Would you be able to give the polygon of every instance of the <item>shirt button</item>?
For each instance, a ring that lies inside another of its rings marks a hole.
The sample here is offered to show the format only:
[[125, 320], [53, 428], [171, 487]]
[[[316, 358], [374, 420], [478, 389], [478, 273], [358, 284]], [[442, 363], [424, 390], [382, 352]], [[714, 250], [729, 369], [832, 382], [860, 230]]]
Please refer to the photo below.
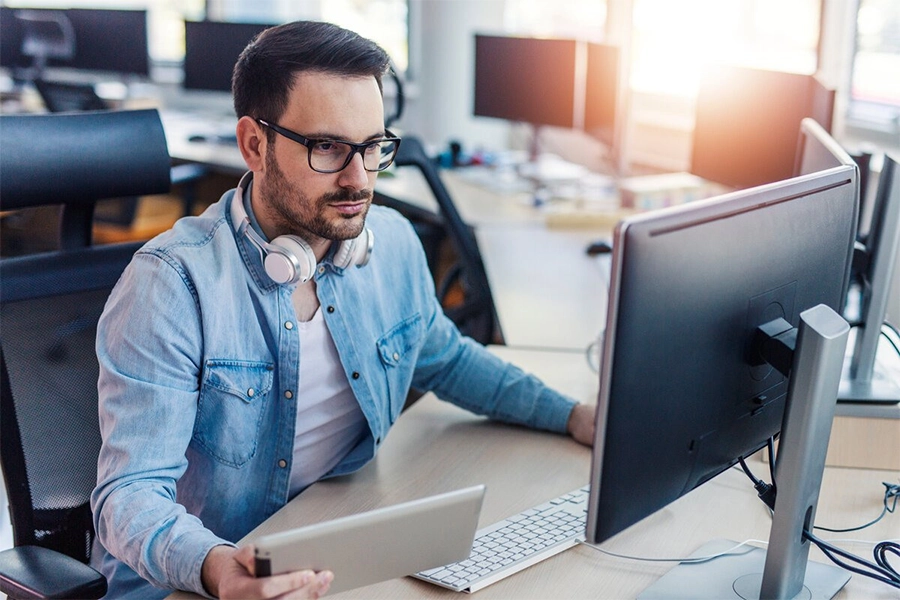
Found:
[[320, 265], [317, 270], [317, 271], [319, 274], [323, 274], [325, 271], [325, 267], [321, 265]]
[[329, 313], [333, 313], [335, 310], [334, 306], [328, 306], [327, 308], [327, 312]]
[[288, 465], [287, 464], [286, 460], [282, 459], [280, 459], [277, 464], [278, 464], [279, 467], [284, 468]]
[[286, 323], [285, 321], [284, 327], [289, 330], [293, 329], [293, 323], [289, 321], [287, 321]]
[[255, 391], [253, 388], [249, 388], [247, 391], [247, 395], [248, 397], [252, 397], [255, 395]]
[[398, 360], [399, 360], [400, 356], [398, 352], [394, 352], [392, 356], [395, 361]]
[[294, 396], [293, 395], [292, 391], [288, 390], [287, 389], [284, 393], [285, 398], [290, 399]]
[[360, 375], [358, 372], [353, 372], [352, 375], [352, 377], [354, 380], [359, 379]]

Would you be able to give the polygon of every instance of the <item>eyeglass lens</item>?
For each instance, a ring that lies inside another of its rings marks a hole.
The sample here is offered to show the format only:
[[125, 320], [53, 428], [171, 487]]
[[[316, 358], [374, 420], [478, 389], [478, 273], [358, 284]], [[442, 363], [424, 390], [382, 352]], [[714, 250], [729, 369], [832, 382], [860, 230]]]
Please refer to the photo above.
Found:
[[[349, 163], [355, 148], [345, 143], [334, 141], [322, 141], [314, 144], [309, 150], [310, 165], [314, 170], [323, 171], [339, 171]], [[362, 150], [364, 168], [369, 171], [379, 171], [388, 167], [391, 163], [395, 154], [397, 145], [396, 141], [384, 140], [371, 143]]]

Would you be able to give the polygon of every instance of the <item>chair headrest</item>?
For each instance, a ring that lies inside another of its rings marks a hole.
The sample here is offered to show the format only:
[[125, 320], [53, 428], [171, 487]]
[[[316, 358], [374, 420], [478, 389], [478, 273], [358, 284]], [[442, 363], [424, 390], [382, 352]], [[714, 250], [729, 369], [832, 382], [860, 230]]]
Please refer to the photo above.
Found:
[[101, 199], [163, 193], [170, 189], [170, 164], [165, 135], [158, 112], [151, 110], [104, 111], [65, 114], [9, 115], [0, 116], [0, 202], [0, 208], [6, 210], [56, 204], [89, 204]]

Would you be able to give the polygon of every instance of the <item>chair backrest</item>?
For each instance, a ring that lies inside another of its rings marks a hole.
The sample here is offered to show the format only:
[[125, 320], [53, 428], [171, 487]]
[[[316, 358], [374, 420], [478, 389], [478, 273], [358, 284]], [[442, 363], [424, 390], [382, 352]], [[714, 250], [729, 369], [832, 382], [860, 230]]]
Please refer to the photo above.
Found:
[[0, 208], [6, 210], [61, 204], [71, 217], [59, 226], [87, 229], [87, 236], [73, 236], [62, 250], [0, 259], [0, 458], [9, 501], [15, 546], [42, 545], [87, 562], [94, 533], [88, 499], [96, 480], [96, 464], [100, 443], [97, 406], [98, 364], [95, 353], [96, 325], [109, 293], [140, 243], [90, 246], [90, 217], [97, 199], [164, 192], [170, 185], [170, 161], [159, 115], [155, 110], [135, 111], [0, 117]]
[[47, 110], [54, 113], [61, 112], [72, 112], [106, 110], [110, 108], [96, 92], [92, 84], [86, 83], [63, 82], [38, 79], [33, 82]]
[[[457, 325], [463, 333], [484, 344], [493, 343], [498, 333], [496, 315], [491, 290], [473, 229], [464, 222], [442, 180], [437, 166], [427, 154], [421, 141], [413, 136], [404, 136], [395, 160], [397, 166], [414, 166], [420, 170], [438, 204], [443, 225], [454, 247], [457, 257], [457, 264], [438, 285], [438, 296], [443, 299], [447, 292], [448, 282], [458, 279], [462, 286], [464, 298], [462, 304], [445, 308], [445, 312]], [[379, 193], [380, 200], [389, 206], [397, 203], [385, 200], [389, 198]]]
[[0, 115], [0, 148], [0, 211], [63, 204], [60, 227], [60, 248], [69, 249], [90, 245], [93, 211], [96, 200], [168, 192], [171, 179], [170, 164], [165, 135], [158, 112], [150, 109], [130, 111], [102, 111], [68, 114]]
[[56, 550], [87, 562], [93, 535], [89, 496], [96, 482], [96, 463], [100, 445], [97, 406], [98, 365], [94, 348], [97, 322], [110, 291], [140, 244], [118, 244], [11, 258], [0, 261], [0, 455], [7, 491], [15, 545], [38, 545]]

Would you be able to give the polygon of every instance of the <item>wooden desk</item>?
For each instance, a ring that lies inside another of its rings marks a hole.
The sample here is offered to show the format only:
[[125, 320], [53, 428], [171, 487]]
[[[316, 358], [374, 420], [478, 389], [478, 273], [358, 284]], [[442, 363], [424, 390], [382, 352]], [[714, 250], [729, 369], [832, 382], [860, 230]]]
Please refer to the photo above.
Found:
[[[479, 526], [486, 525], [583, 485], [588, 480], [590, 450], [563, 436], [493, 423], [441, 402], [429, 393], [402, 416], [373, 462], [356, 474], [315, 484], [247, 536], [244, 543], [266, 534], [478, 483], [488, 486]], [[733, 468], [612, 539], [603, 547], [614, 552], [643, 557], [683, 557], [711, 539], [767, 539], [771, 519], [745, 475]], [[672, 563], [651, 563], [612, 558], [586, 546], [578, 546], [477, 592], [479, 598], [632, 598], [671, 568]], [[897, 481], [900, 472], [827, 467], [824, 477], [816, 522], [835, 528], [859, 525], [879, 515], [882, 505], [883, 481]], [[580, 354], [492, 348], [496, 353], [538, 374], [549, 384], [580, 399], [591, 399], [596, 393], [595, 377]], [[331, 596], [335, 598], [462, 598], [459, 594], [409, 578], [401, 578]], [[837, 598], [897, 598], [895, 590], [855, 574]], [[889, 515], [876, 525], [851, 535], [822, 534], [827, 540], [839, 537], [880, 541], [898, 536], [898, 515]], [[861, 544], [847, 544], [847, 550], [868, 557], [872, 547]], [[766, 468], [757, 460], [750, 461], [761, 473]], [[360, 540], [377, 550], [377, 540]], [[812, 559], [826, 562], [816, 549]], [[191, 594], [177, 593], [171, 598], [190, 598]]]
[[589, 230], [563, 230], [549, 229], [541, 225], [493, 225], [477, 228], [475, 232], [491, 288], [500, 326], [506, 345], [514, 347], [584, 351], [605, 327], [608, 295], [610, 255], [588, 256], [584, 249], [600, 235]]

